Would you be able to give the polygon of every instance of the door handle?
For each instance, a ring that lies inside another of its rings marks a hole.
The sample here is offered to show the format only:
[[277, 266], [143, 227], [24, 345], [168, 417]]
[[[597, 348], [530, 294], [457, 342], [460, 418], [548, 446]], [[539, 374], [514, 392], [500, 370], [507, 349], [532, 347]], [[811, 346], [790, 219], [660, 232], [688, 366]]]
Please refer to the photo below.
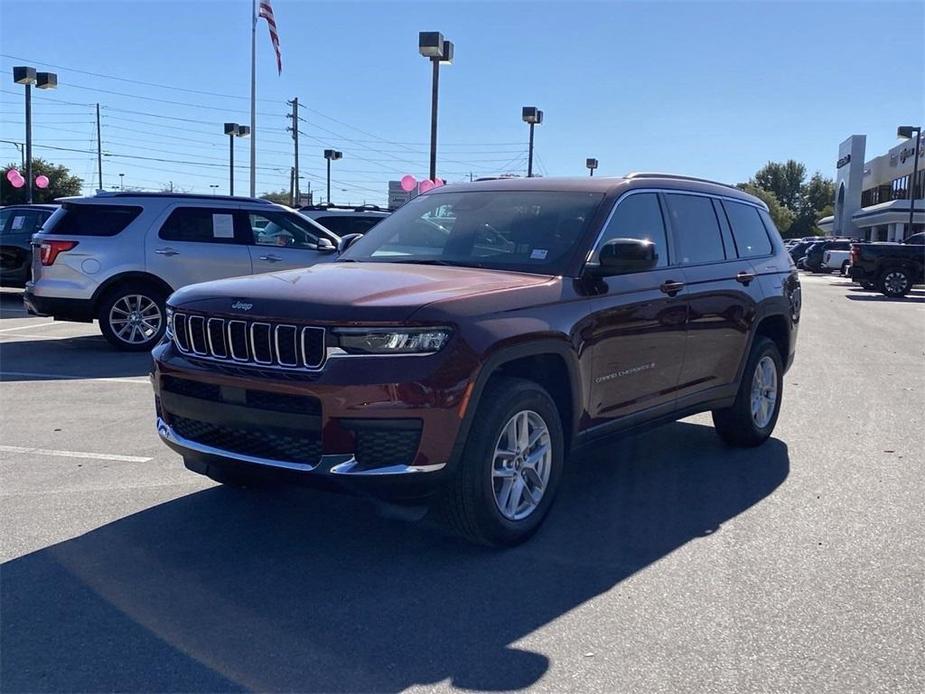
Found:
[[265, 255], [257, 257], [260, 260], [270, 262], [272, 263], [281, 262], [283, 259], [278, 256], [274, 255]]
[[160, 248], [153, 251], [157, 254], [167, 256], [173, 256], [179, 254], [179, 252], [172, 248]]
[[739, 271], [735, 277], [736, 281], [746, 286], [747, 286], [755, 279], [755, 274], [751, 272], [745, 271]]
[[669, 280], [660, 285], [660, 290], [669, 296], [675, 296], [684, 288], [685, 284], [684, 282], [673, 281]]

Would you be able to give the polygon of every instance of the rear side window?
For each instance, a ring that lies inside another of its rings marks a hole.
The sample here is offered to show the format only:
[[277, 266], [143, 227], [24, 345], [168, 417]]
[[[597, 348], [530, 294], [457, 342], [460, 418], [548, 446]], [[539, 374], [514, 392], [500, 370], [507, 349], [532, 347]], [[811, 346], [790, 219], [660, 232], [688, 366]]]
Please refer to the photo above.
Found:
[[752, 257], [769, 255], [772, 251], [770, 239], [757, 209], [753, 206], [728, 201], [724, 201], [723, 205], [731, 227], [737, 251], [740, 258]]
[[726, 257], [719, 224], [711, 199], [703, 196], [679, 194], [666, 194], [672, 229], [675, 238], [678, 258], [677, 262], [683, 265], [723, 261]]
[[142, 207], [101, 204], [86, 204], [66, 203], [53, 216], [45, 226], [45, 232], [54, 235], [83, 236], [115, 236], [124, 230], [142, 211]]
[[173, 241], [219, 243], [235, 243], [235, 211], [228, 209], [190, 208], [179, 207], [174, 210], [161, 227], [159, 234], [161, 239]]
[[607, 242], [616, 238], [629, 238], [652, 241], [655, 245], [658, 257], [656, 267], [664, 267], [668, 265], [668, 252], [665, 228], [658, 197], [655, 193], [639, 193], [627, 196], [618, 205], [606, 227], [591, 260], [597, 263], [601, 247]]
[[31, 234], [37, 231], [45, 220], [52, 214], [48, 211], [31, 210], [18, 208], [0, 210], [0, 233], [7, 234]]

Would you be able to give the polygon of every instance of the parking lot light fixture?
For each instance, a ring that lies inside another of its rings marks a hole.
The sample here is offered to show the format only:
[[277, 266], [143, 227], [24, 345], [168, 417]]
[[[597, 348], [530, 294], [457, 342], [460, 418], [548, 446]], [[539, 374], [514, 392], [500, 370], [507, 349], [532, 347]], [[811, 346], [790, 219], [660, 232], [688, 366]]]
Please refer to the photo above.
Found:
[[224, 134], [229, 135], [229, 195], [234, 196], [234, 137], [248, 137], [250, 134], [250, 127], [245, 125], [241, 125], [231, 122], [224, 122]]
[[543, 119], [543, 111], [534, 106], [528, 106], [522, 108], [522, 120], [529, 124], [529, 135], [528, 164], [527, 177], [532, 177], [533, 173], [534, 130], [535, 126], [542, 123]]
[[595, 158], [586, 158], [586, 166], [589, 170], [589, 175], [593, 177], [595, 168], [598, 168], [598, 160]]
[[[905, 237], [910, 236], [913, 232], [916, 191], [916, 182], [918, 170], [921, 130], [921, 126], [901, 126], [897, 128], [897, 136], [901, 138], [910, 139], [915, 138], [914, 145], [913, 171], [910, 179], [909, 192], [909, 198], [910, 202], [909, 211], [909, 222]], [[923, 186], [922, 196], [925, 197], [925, 186]]]
[[40, 89], [53, 89], [57, 87], [57, 74], [48, 72], [37, 72], [35, 67], [27, 66], [14, 66], [13, 71], [13, 82], [25, 86], [25, 171], [27, 203], [33, 203], [32, 147], [32, 124], [31, 89], [33, 85]]
[[331, 161], [340, 159], [344, 156], [342, 152], [332, 149], [324, 149], [324, 158], [326, 159], [327, 167], [327, 198], [326, 203], [331, 204]]
[[432, 64], [431, 134], [430, 145], [429, 179], [436, 180], [436, 157], [437, 123], [440, 64], [451, 64], [454, 56], [454, 44], [448, 40], [439, 32], [419, 32], [419, 53], [430, 60]]

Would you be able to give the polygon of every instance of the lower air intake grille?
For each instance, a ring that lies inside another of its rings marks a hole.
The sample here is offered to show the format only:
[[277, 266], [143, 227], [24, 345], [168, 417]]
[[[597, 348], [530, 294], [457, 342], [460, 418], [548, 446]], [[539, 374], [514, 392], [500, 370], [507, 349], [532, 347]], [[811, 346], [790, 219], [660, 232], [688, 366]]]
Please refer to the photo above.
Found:
[[274, 433], [266, 430], [260, 431], [231, 428], [171, 415], [170, 423], [179, 436], [204, 445], [233, 453], [280, 461], [310, 464], [316, 464], [323, 452], [319, 435], [295, 436]]

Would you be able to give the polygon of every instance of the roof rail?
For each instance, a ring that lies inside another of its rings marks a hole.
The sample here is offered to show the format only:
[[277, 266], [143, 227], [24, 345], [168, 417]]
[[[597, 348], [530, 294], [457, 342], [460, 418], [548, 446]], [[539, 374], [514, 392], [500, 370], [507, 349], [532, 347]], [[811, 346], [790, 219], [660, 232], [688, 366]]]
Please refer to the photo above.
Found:
[[714, 180], [697, 177], [669, 173], [651, 172], [630, 172], [623, 177], [627, 179], [644, 178], [662, 178], [691, 181], [713, 184], [731, 188], [736, 188], [736, 186], [730, 184], [719, 182]]
[[270, 205], [275, 204], [272, 201], [261, 198], [254, 198], [247, 196], [236, 196], [204, 194], [187, 193], [124, 191], [97, 191], [94, 197], [138, 197], [147, 198], [170, 197], [177, 197], [186, 199], [209, 200], [238, 201], [245, 201], [253, 203], [258, 203]]

